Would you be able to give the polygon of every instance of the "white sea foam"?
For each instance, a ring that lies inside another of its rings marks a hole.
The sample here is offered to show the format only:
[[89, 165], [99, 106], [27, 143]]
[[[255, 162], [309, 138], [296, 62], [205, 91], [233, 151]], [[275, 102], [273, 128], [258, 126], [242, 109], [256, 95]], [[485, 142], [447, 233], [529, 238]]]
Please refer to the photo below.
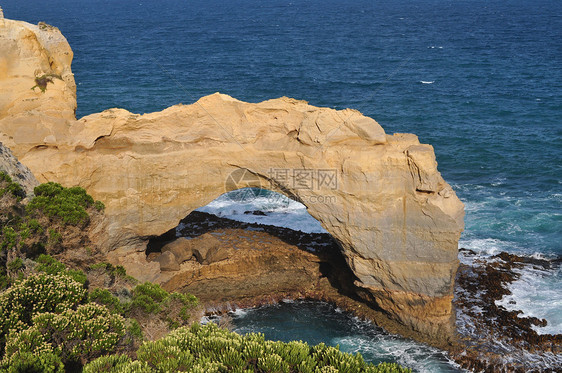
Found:
[[[250, 194], [245, 198], [241, 199], [237, 198], [231, 198], [229, 194], [224, 194], [207, 205], [196, 210], [235, 220], [248, 223], [256, 223], [284, 227], [307, 233], [326, 233], [326, 230], [322, 227], [320, 223], [311, 216], [304, 205], [277, 193], [271, 192], [266, 195], [254, 196]], [[266, 215], [262, 215], [244, 214], [248, 211], [264, 211]]]
[[247, 312], [252, 309], [247, 308], [238, 308], [230, 312], [237, 317], [242, 318], [244, 317], [249, 313]]
[[[522, 310], [521, 318], [530, 316], [547, 320], [547, 326], [534, 328], [540, 334], [555, 334], [562, 333], [562, 293], [560, 289], [562, 285], [562, 267], [559, 266], [551, 270], [547, 270], [531, 265], [526, 265], [522, 268], [513, 270], [520, 274], [520, 278], [512, 283], [507, 288], [513, 293], [506, 296], [495, 304], [504, 306], [508, 310]], [[516, 244], [511, 242], [488, 238], [490, 239], [461, 239], [459, 246], [473, 251], [478, 255], [468, 255], [460, 254], [459, 259], [463, 264], [474, 265], [477, 259], [492, 260], [491, 257], [502, 252], [512, 252]], [[542, 253], [537, 252], [528, 255], [536, 259], [549, 259]]]
[[470, 239], [465, 239], [461, 238], [459, 242], [459, 248], [463, 248], [471, 250], [477, 254], [476, 256], [460, 255], [459, 259], [462, 263], [472, 265], [475, 259], [489, 258], [494, 255], [496, 255], [503, 251], [508, 251], [512, 247], [512, 243], [496, 239], [488, 238], [482, 239], [478, 238]]
[[562, 333], [562, 293], [560, 289], [562, 286], [562, 272], [561, 267], [549, 271], [529, 265], [519, 269], [514, 270], [520, 274], [519, 279], [508, 286], [512, 294], [505, 296], [495, 304], [504, 306], [507, 310], [519, 310], [523, 311], [522, 317], [534, 317], [547, 320], [547, 326], [543, 327], [533, 327], [535, 331], [540, 334], [558, 334]]
[[352, 335], [343, 337], [333, 338], [329, 343], [333, 345], [339, 345], [342, 351], [349, 352], [354, 354], [359, 352], [363, 356], [368, 359], [373, 357], [395, 361], [404, 366], [412, 368], [421, 373], [430, 373], [446, 371], [450, 371], [452, 367], [459, 369], [458, 365], [448, 358], [445, 353], [436, 349], [408, 340], [391, 335], [380, 334], [376, 336]]
[[425, 84], [432, 84], [436, 81], [420, 81], [420, 83]]

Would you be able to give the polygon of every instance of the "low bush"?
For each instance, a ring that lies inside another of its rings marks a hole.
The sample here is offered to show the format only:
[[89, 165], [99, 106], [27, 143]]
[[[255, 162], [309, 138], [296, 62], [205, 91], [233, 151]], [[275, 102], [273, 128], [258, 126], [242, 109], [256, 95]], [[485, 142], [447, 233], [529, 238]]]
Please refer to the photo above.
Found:
[[63, 362], [85, 362], [113, 350], [125, 333], [124, 320], [120, 315], [112, 314], [106, 307], [91, 303], [78, 306], [76, 310], [68, 309], [59, 314], [53, 313], [43, 313], [36, 315], [33, 319], [33, 326], [30, 330], [37, 330], [51, 343], [56, 345]]
[[[50, 182], [36, 186], [34, 190], [35, 196], [26, 207], [30, 214], [38, 210], [42, 211], [45, 215], [53, 219], [59, 219], [66, 224], [76, 225], [85, 224], [89, 221], [89, 216], [86, 209], [96, 204], [91, 196], [87, 194], [83, 188], [79, 187], [64, 188], [59, 183]], [[95, 205], [98, 210], [102, 209], [103, 204], [101, 202]]]
[[339, 349], [321, 344], [312, 347], [303, 342], [293, 342], [289, 343], [266, 341], [263, 335], [251, 333], [244, 336], [222, 329], [211, 323], [204, 326], [195, 323], [192, 327], [179, 328], [160, 340], [152, 342], [146, 342], [137, 350], [137, 362], [120, 355], [107, 356], [97, 359], [85, 366], [84, 372], [108, 372], [117, 373], [137, 371], [142, 372], [247, 372], [326, 373], [330, 372], [353, 373], [365, 372], [374, 373], [406, 373], [411, 371], [396, 364], [383, 363], [376, 366], [365, 362], [360, 354], [353, 355], [339, 351]]
[[89, 301], [95, 303], [106, 306], [111, 312], [119, 314], [123, 314], [125, 310], [123, 305], [117, 297], [112, 294], [106, 289], [96, 288], [91, 290], [88, 296]]
[[65, 265], [49, 255], [42, 254], [34, 260], [39, 264], [35, 268], [35, 272], [43, 272], [52, 275], [61, 274], [69, 277], [81, 284], [85, 284], [87, 279], [86, 275], [83, 271], [79, 270], [68, 269]]
[[10, 194], [20, 200], [26, 196], [25, 192], [21, 186], [13, 181], [11, 177], [7, 173], [0, 171], [0, 198], [6, 194]]
[[21, 331], [26, 329], [31, 326], [33, 317], [39, 313], [52, 312], [60, 313], [76, 306], [84, 300], [86, 296], [86, 291], [82, 285], [66, 275], [59, 274], [55, 275], [43, 274], [36, 274], [17, 282], [0, 294], [0, 341], [4, 340], [10, 330]]
[[192, 295], [188, 295], [177, 293], [169, 293], [156, 284], [146, 282], [136, 286], [133, 290], [133, 295], [131, 300], [127, 307], [129, 316], [133, 317], [145, 314], [159, 314], [162, 320], [167, 321], [169, 329], [174, 329], [188, 324], [190, 317], [190, 310], [197, 306], [197, 299]]

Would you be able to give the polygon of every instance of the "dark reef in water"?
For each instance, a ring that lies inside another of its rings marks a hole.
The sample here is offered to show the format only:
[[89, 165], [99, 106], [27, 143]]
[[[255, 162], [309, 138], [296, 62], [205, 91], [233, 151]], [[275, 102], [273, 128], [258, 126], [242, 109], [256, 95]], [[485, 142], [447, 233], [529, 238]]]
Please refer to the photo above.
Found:
[[549, 269], [560, 264], [560, 260], [549, 260], [518, 256], [504, 252], [487, 259], [477, 258], [477, 254], [469, 250], [461, 249], [461, 254], [473, 260], [473, 265], [461, 264], [457, 276], [454, 302], [457, 309], [457, 324], [459, 328], [459, 346], [451, 352], [452, 357], [465, 368], [476, 371], [495, 372], [501, 371], [518, 372], [560, 372], [562, 368], [562, 335], [538, 334], [532, 327], [545, 327], [548, 321], [534, 317], [521, 317], [522, 311], [510, 311], [495, 302], [510, 294], [509, 285], [521, 276], [516, 270], [529, 266], [539, 269]]

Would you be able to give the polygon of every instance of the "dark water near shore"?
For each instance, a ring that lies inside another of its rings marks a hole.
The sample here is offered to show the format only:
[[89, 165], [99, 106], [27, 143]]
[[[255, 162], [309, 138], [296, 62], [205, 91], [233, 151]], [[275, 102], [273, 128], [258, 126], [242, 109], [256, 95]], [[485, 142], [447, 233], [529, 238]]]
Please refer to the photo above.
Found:
[[285, 341], [296, 340], [302, 340], [312, 344], [323, 343], [334, 346], [339, 345], [341, 351], [353, 353], [360, 353], [366, 361], [376, 364], [383, 362], [397, 362], [405, 366], [411, 367], [415, 372], [460, 372], [443, 352], [408, 340], [403, 338], [385, 333], [380, 329], [367, 322], [359, 320], [326, 303], [310, 301], [299, 301], [282, 303], [276, 305], [247, 310], [240, 310], [233, 315], [234, 330], [240, 333], [245, 333], [259, 331], [265, 334], [268, 339]]
[[[562, 256], [562, 2], [553, 0], [523, 1], [478, 0], [354, 1], [262, 1], [170, 0], [162, 1], [100, 0], [78, 1], [0, 0], [6, 17], [36, 23], [43, 20], [60, 28], [75, 52], [73, 67], [78, 87], [78, 116], [82, 116], [111, 107], [122, 107], [137, 113], [150, 112], [181, 102], [192, 103], [200, 97], [218, 91], [246, 101], [256, 102], [281, 95], [307, 100], [314, 105], [339, 108], [352, 107], [377, 120], [389, 132], [412, 132], [435, 147], [440, 171], [466, 205], [466, 230], [459, 244], [484, 256], [502, 251], [526, 255], [553, 257]], [[528, 271], [512, 286], [513, 296], [504, 304], [549, 321], [539, 332], [562, 333], [562, 274], [559, 266], [551, 271]]]

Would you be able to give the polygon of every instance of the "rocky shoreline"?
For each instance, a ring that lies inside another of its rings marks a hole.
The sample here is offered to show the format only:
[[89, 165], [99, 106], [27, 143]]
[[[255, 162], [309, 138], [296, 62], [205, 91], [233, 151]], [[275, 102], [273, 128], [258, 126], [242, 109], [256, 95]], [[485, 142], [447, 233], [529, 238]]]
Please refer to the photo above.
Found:
[[[268, 235], [280, 239], [292, 253], [289, 258], [282, 249], [275, 259], [288, 265], [302, 256], [316, 256], [316, 260], [306, 261], [306, 275], [298, 279], [298, 286], [294, 286], [295, 282], [286, 282], [287, 276], [282, 273], [274, 273], [278, 286], [255, 296], [242, 291], [237, 294], [230, 293], [227, 299], [221, 293], [203, 294], [207, 289], [187, 286], [187, 289], [202, 298], [207, 315], [223, 315], [240, 308], [251, 308], [274, 304], [287, 300], [314, 300], [327, 302], [361, 319], [368, 320], [390, 332], [406, 336], [447, 351], [452, 359], [465, 369], [488, 372], [555, 372], [562, 368], [561, 360], [556, 356], [562, 354], [562, 335], [539, 335], [532, 329], [532, 325], [541, 326], [547, 321], [531, 318], [519, 317], [519, 312], [506, 310], [494, 302], [509, 293], [508, 286], [519, 277], [515, 269], [530, 265], [546, 268], [560, 263], [502, 253], [486, 261], [478, 258], [475, 253], [461, 249], [462, 255], [473, 257], [473, 265], [462, 264], [457, 275], [455, 295], [459, 331], [457, 341], [445, 344], [437, 340], [424, 339], [390, 319], [383, 312], [359, 297], [353, 283], [353, 273], [348, 268], [336, 242], [327, 234], [308, 234], [280, 227], [239, 222], [200, 212], [194, 212], [181, 222], [177, 234], [193, 238], [208, 234], [236, 234], [237, 238], [247, 240], [247, 245], [256, 245], [254, 236], [243, 237], [245, 232], [259, 233], [259, 240]], [[175, 229], [149, 243], [147, 252], [157, 252], [158, 248], [176, 236]]]
[[461, 264], [457, 276], [454, 305], [457, 309], [457, 324], [459, 331], [459, 346], [450, 351], [452, 357], [464, 367], [475, 371], [496, 372], [500, 371], [517, 372], [558, 372], [562, 370], [562, 334], [539, 334], [532, 328], [545, 326], [548, 321], [532, 317], [521, 317], [522, 311], [510, 311], [495, 302], [510, 294], [509, 285], [518, 279], [520, 275], [517, 270], [529, 266], [538, 269], [550, 269], [561, 264], [561, 259], [549, 260], [520, 256], [503, 252], [489, 258], [482, 258], [472, 251], [461, 248], [461, 253], [469, 264]]

